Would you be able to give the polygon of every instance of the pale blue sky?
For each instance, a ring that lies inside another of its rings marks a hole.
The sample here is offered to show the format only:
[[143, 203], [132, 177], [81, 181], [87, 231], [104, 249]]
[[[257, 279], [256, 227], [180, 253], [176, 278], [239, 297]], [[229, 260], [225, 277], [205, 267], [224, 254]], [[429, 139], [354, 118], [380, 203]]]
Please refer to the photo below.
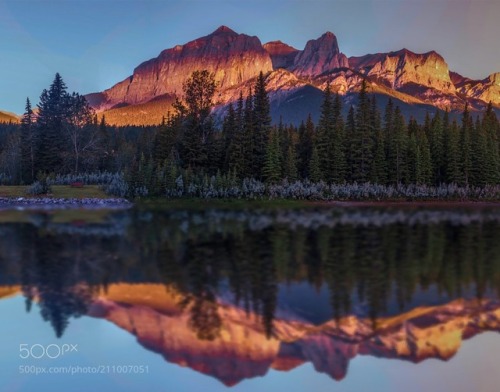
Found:
[[500, 0], [378, 0], [340, 1], [306, 0], [302, 1], [282, 0], [248, 1], [226, 0], [143, 1], [121, 0], [100, 1], [96, 0], [0, 0], [0, 108], [19, 113], [23, 111], [26, 95], [36, 104], [42, 89], [48, 86], [56, 72], [60, 72], [71, 90], [86, 93], [102, 90], [127, 77], [139, 63], [158, 55], [160, 51], [210, 33], [223, 23], [238, 32], [259, 36], [262, 42], [279, 39], [301, 49], [308, 39], [316, 38], [329, 29], [337, 35], [341, 51], [349, 56], [407, 48], [417, 52], [436, 50], [444, 56], [452, 69], [472, 78], [483, 78], [494, 72], [500, 72], [500, 52], [498, 42], [500, 35]]

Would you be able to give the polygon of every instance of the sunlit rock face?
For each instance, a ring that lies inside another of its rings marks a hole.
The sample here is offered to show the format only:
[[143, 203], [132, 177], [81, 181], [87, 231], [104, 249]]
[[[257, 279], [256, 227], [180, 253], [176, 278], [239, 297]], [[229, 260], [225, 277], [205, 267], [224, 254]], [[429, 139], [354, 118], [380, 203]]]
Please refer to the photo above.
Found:
[[347, 68], [349, 64], [347, 57], [340, 52], [336, 36], [332, 32], [327, 32], [317, 39], [308, 41], [303, 51], [297, 54], [294, 60], [294, 63], [291, 69], [296, 74], [301, 77], [316, 77], [339, 68]]
[[427, 90], [432, 89], [444, 95], [453, 95], [456, 93], [455, 86], [450, 78], [450, 74], [448, 66], [444, 59], [440, 55], [433, 51], [422, 54], [417, 54], [405, 49], [395, 52], [381, 53], [359, 57], [353, 57], [349, 58], [349, 62], [352, 68], [357, 70], [362, 74], [368, 77], [375, 82], [382, 83], [391, 88], [396, 90], [405, 92], [425, 99], [431, 95]]
[[326, 373], [336, 380], [346, 378], [350, 361], [358, 355], [370, 355], [378, 357], [408, 360], [417, 363], [429, 358], [448, 360], [458, 352], [463, 340], [487, 330], [500, 332], [500, 302], [493, 300], [456, 300], [444, 305], [417, 308], [392, 317], [368, 319], [351, 315], [317, 325], [298, 318], [274, 319], [273, 332], [269, 337], [265, 332], [261, 317], [232, 304], [217, 301], [204, 303], [198, 310], [206, 306], [203, 319], [213, 321], [197, 325], [192, 321], [198, 319], [193, 305], [183, 306], [184, 298], [179, 292], [160, 285], [142, 284], [138, 285], [114, 284], [99, 296], [90, 309], [89, 315], [104, 318], [135, 335], [139, 343], [148, 349], [163, 355], [166, 360], [217, 378], [226, 385], [233, 385], [245, 379], [265, 375], [269, 369], [288, 371], [306, 362], [310, 362], [318, 372]]
[[104, 92], [104, 98], [100, 101], [100, 109], [109, 108], [119, 104], [137, 104], [146, 102], [166, 94], [182, 94], [182, 86], [186, 79], [196, 70], [205, 69], [214, 73], [218, 88], [222, 90], [242, 83], [258, 75], [261, 71], [265, 73], [272, 71], [272, 62], [268, 53], [262, 46], [259, 38], [237, 33], [227, 27], [221, 26], [210, 35], [200, 38], [183, 45], [179, 45], [161, 52], [159, 56], [143, 63], [134, 70], [133, 75]]
[[495, 73], [480, 81], [475, 81], [467, 78], [457, 79], [457, 84], [456, 82], [457, 89], [460, 93], [465, 95], [470, 98], [478, 99], [488, 103], [490, 102], [495, 105], [500, 105], [500, 73]]
[[288, 68], [293, 65], [295, 57], [299, 51], [291, 46], [288, 45], [280, 41], [272, 41], [263, 45], [264, 49], [268, 52], [271, 57], [272, 63], [274, 69], [283, 68]]

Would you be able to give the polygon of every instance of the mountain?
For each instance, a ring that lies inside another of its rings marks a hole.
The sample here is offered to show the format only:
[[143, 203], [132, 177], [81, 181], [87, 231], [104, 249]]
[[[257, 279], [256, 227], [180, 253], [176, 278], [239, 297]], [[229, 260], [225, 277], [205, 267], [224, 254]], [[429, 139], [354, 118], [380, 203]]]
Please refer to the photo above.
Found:
[[182, 87], [185, 80], [196, 70], [205, 69], [214, 73], [219, 89], [223, 90], [242, 83], [258, 75], [261, 71], [265, 73], [272, 71], [273, 67], [271, 59], [267, 51], [263, 48], [259, 39], [243, 34], [238, 34], [225, 26], [221, 26], [211, 34], [206, 36], [161, 52], [159, 56], [141, 64], [134, 70], [133, 75], [100, 94], [92, 94], [89, 98], [90, 103], [98, 109], [108, 109], [124, 104], [129, 105], [140, 104], [172, 94], [182, 94]]
[[[500, 302], [491, 299], [473, 300], [458, 299], [441, 305], [417, 307], [399, 314], [374, 320], [354, 315], [345, 316], [338, 320], [328, 320], [317, 325], [287, 312], [285, 317], [275, 318], [273, 336], [268, 338], [264, 332], [260, 317], [243, 309], [218, 299], [218, 312], [220, 324], [214, 323], [211, 338], [200, 339], [200, 335], [208, 331], [194, 328], [190, 313], [193, 308], [182, 306], [183, 296], [173, 288], [166, 289], [161, 284], [111, 284], [91, 306], [89, 315], [105, 319], [136, 336], [138, 342], [146, 348], [163, 356], [166, 360], [214, 377], [230, 387], [245, 379], [264, 375], [271, 369], [287, 371], [309, 361], [318, 372], [325, 373], [339, 381], [346, 376], [350, 361], [359, 355], [370, 355], [375, 357], [398, 359], [417, 363], [430, 358], [448, 360], [457, 353], [464, 339], [468, 339], [484, 331], [500, 331]], [[207, 322], [200, 328], [210, 328]]]
[[7, 123], [11, 122], [14, 123], [18, 123], [19, 121], [19, 117], [16, 115], [15, 114], [3, 111], [0, 111], [0, 123]]
[[382, 101], [392, 98], [405, 114], [421, 119], [429, 111], [449, 109], [458, 113], [468, 101], [472, 110], [481, 110], [491, 101], [496, 108], [500, 110], [500, 73], [495, 73], [483, 80], [472, 80], [451, 71], [443, 57], [434, 51], [418, 54], [407, 49], [386, 53], [368, 54], [364, 56], [347, 58], [340, 50], [336, 36], [331, 31], [307, 42], [303, 50], [299, 50], [280, 41], [272, 41], [262, 45], [259, 38], [237, 33], [224, 25], [208, 35], [163, 51], [157, 57], [138, 65], [131, 76], [102, 92], [90, 94], [86, 96], [91, 105], [100, 112], [105, 113], [108, 121], [113, 124], [158, 124], [171, 106], [176, 96], [182, 95], [182, 85], [194, 70], [206, 69], [214, 73], [218, 86], [215, 112], [219, 118], [224, 114], [227, 104], [236, 100], [241, 92], [246, 96], [260, 71], [266, 75], [274, 123], [280, 121], [298, 123], [306, 118], [310, 112], [317, 119], [321, 100], [321, 92], [329, 81], [333, 90], [341, 95], [345, 105], [352, 104], [363, 80], [367, 81], [370, 92], [379, 95]]

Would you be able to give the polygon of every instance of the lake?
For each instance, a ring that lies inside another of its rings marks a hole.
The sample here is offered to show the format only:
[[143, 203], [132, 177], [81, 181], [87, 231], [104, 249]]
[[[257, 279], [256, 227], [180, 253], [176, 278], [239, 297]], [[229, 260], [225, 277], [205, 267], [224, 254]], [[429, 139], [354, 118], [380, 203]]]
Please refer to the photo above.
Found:
[[291, 391], [498, 391], [500, 387], [500, 207], [492, 204], [415, 205], [407, 204], [369, 205], [345, 204], [243, 208], [199, 203], [191, 208], [149, 204], [125, 210], [92, 210], [0, 211], [0, 348], [0, 391]]

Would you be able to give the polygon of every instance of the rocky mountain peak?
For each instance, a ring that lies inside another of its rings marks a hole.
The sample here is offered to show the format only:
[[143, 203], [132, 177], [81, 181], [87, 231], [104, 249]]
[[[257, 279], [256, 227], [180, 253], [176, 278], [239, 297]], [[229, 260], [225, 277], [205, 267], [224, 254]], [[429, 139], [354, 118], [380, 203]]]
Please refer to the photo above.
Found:
[[308, 41], [303, 51], [296, 55], [293, 67], [294, 72], [303, 77], [318, 76], [326, 72], [329, 72], [335, 69], [348, 67], [349, 64], [346, 56], [340, 52], [336, 36], [332, 32], [327, 32], [317, 39]]
[[216, 29], [212, 34], [228, 34], [226, 33], [238, 35], [235, 31], [228, 27], [224, 25], [222, 25]]
[[433, 89], [446, 94], [455, 94], [455, 87], [450, 77], [450, 72], [448, 66], [443, 57], [434, 51], [418, 54], [405, 48], [395, 52], [371, 54], [360, 57], [352, 57], [348, 60], [352, 68], [376, 81], [385, 85], [390, 88], [411, 93], [420, 94], [424, 97], [428, 94], [427, 89]]

